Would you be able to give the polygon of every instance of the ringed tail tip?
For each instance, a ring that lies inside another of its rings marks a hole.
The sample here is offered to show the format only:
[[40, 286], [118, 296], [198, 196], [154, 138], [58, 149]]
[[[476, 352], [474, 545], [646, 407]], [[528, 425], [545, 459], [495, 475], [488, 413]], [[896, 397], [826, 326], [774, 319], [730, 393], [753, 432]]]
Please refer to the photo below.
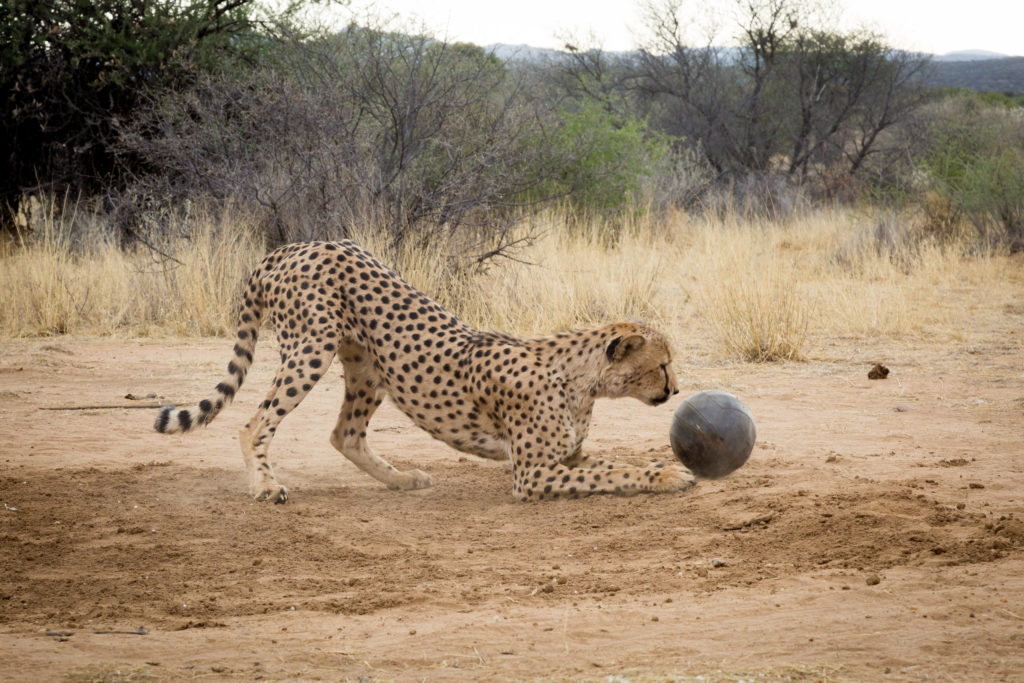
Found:
[[161, 408], [158, 416], [154, 424], [155, 430], [160, 433], [169, 433], [175, 430], [170, 426], [171, 414], [177, 406], [173, 405], [168, 405]]

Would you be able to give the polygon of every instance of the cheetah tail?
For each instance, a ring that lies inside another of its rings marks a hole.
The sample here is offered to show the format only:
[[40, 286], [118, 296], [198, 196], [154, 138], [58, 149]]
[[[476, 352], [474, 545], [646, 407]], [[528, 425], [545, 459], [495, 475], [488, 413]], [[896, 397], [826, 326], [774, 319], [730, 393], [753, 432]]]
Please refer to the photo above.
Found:
[[261, 268], [250, 276], [240, 311], [237, 332], [237, 341], [234, 346], [234, 356], [227, 366], [227, 374], [221, 382], [215, 386], [215, 393], [192, 407], [179, 409], [174, 405], [163, 406], [154, 424], [155, 431], [163, 433], [189, 432], [212, 421], [223, 408], [229, 405], [240, 388], [252, 363], [263, 309], [262, 287], [260, 283]]

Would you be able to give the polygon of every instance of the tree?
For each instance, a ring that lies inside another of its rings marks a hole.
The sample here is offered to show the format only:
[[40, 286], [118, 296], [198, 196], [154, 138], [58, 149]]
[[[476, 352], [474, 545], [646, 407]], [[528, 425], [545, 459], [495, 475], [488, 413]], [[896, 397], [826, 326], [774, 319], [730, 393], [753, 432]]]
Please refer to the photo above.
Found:
[[547, 144], [560, 169], [557, 177], [549, 181], [550, 194], [570, 196], [580, 208], [598, 211], [618, 211], [635, 207], [641, 198], [642, 183], [667, 153], [664, 136], [650, 135], [643, 122], [631, 117], [621, 119], [597, 101], [583, 101], [577, 108], [561, 112], [559, 125], [548, 138]]
[[253, 0], [52, 0], [5, 0], [0, 7], [0, 155], [6, 171], [0, 175], [0, 232], [11, 232], [24, 193], [65, 190], [89, 193], [120, 183], [128, 161], [113, 152], [119, 126], [132, 116], [147, 92], [181, 86], [199, 71], [254, 48]]
[[569, 37], [564, 47], [566, 53], [564, 58], [556, 61], [548, 76], [565, 96], [574, 101], [586, 100], [596, 102], [610, 115], [621, 120], [629, 117], [634, 103], [627, 98], [636, 75], [630, 59], [607, 53], [599, 47], [592, 46], [595, 41], [593, 37], [588, 39], [586, 45], [578, 39]]
[[145, 178], [150, 196], [183, 205], [186, 198], [241, 203], [260, 215], [270, 242], [347, 237], [355, 225], [383, 229], [395, 245], [407, 239], [459, 232], [472, 255], [485, 257], [505, 248], [513, 237], [510, 231], [519, 203], [537, 199], [537, 192], [550, 176], [548, 151], [540, 144], [551, 116], [536, 108], [522, 84], [511, 78], [503, 62], [477, 46], [443, 41], [424, 34], [391, 30], [388, 24], [372, 18], [362, 25], [353, 23], [338, 33], [311, 38], [278, 32], [273, 56], [243, 73], [205, 76], [181, 92], [169, 93], [135, 122], [124, 142], [129, 153], [144, 159], [153, 172]]
[[726, 105], [731, 95], [728, 76], [728, 60], [710, 42], [696, 47], [689, 44], [684, 34], [689, 27], [681, 21], [682, 0], [665, 0], [661, 5], [652, 2], [645, 6], [645, 17], [649, 36], [647, 44], [640, 48], [635, 79], [637, 92], [646, 99], [650, 110], [652, 123], [665, 132], [690, 144], [698, 143], [712, 168], [720, 174], [732, 167], [728, 116], [732, 108]]
[[713, 36], [702, 46], [693, 47], [685, 41], [681, 0], [669, 0], [647, 6], [649, 42], [641, 51], [638, 81], [641, 90], [661, 108], [660, 127], [698, 142], [709, 163], [720, 172], [731, 174], [779, 172], [800, 183], [815, 170], [857, 175], [868, 157], [878, 151], [882, 132], [906, 119], [923, 100], [923, 71], [927, 65], [926, 57], [893, 50], [881, 36], [867, 32], [840, 32], [815, 26], [815, 7], [795, 0], [737, 0], [740, 48], [733, 51], [712, 47]]

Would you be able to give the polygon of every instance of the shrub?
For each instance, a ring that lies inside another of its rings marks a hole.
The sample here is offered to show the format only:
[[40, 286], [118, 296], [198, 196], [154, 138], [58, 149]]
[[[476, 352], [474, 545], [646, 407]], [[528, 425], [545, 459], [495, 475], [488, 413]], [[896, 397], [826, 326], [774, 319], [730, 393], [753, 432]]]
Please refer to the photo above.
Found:
[[436, 40], [430, 36], [390, 31], [384, 26], [351, 26], [337, 34], [312, 40], [282, 35], [275, 57], [246, 72], [201, 77], [190, 89], [161, 99], [148, 117], [138, 120], [125, 142], [127, 153], [144, 157], [154, 172], [146, 179], [145, 195], [181, 206], [195, 196], [239, 203], [260, 217], [269, 242], [348, 237], [356, 227], [370, 226], [387, 234], [388, 241], [433, 240], [450, 244], [453, 233], [463, 235], [463, 247], [481, 259], [507, 248], [519, 198], [547, 176], [541, 147], [528, 144], [538, 123], [544, 123], [500, 62], [479, 47]]
[[114, 150], [120, 124], [132, 117], [151, 91], [180, 87], [198, 72], [255, 52], [253, 8], [256, 0], [115, 0], [69, 1], [5, 0], [0, 6], [0, 109], [0, 157], [6, 165], [0, 176], [0, 232], [12, 230], [24, 192], [46, 191], [96, 192], [120, 185], [124, 176], [138, 171], [133, 158], [117, 157]]
[[1015, 250], [1024, 249], [1024, 118], [1019, 110], [981, 106], [975, 97], [963, 97], [949, 103], [940, 110], [932, 125], [930, 138], [921, 163], [931, 185], [932, 193], [925, 195], [924, 206], [928, 231], [939, 236], [955, 235], [959, 229], [961, 216], [974, 228], [978, 236], [987, 241], [1004, 244]]
[[800, 276], [791, 263], [762, 252], [763, 240], [757, 232], [723, 231], [710, 235], [717, 244], [700, 264], [695, 299], [702, 314], [712, 325], [726, 354], [754, 362], [766, 362], [802, 359], [811, 315], [811, 303], [799, 288]]
[[553, 157], [552, 165], [559, 169], [557, 178], [550, 183], [548, 192], [568, 195], [577, 207], [592, 211], [624, 210], [644, 204], [648, 198], [649, 180], [668, 153], [668, 146], [664, 136], [650, 133], [644, 122], [634, 118], [620, 118], [595, 101], [587, 100], [560, 113], [556, 129], [546, 142]]
[[992, 235], [1015, 251], [1024, 249], [1024, 149], [1009, 148], [977, 158], [966, 170], [960, 184], [959, 193], [962, 205], [983, 233]]

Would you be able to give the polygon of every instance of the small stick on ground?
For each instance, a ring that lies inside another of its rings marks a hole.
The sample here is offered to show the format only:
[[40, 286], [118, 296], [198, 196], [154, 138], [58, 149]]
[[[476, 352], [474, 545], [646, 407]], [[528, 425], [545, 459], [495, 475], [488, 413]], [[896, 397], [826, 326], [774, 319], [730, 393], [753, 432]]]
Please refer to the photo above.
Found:
[[40, 410], [63, 411], [86, 410], [101, 410], [124, 409], [156, 409], [164, 407], [165, 404], [151, 403], [153, 404], [131, 405], [93, 405], [71, 406], [41, 407]]
[[136, 630], [127, 631], [121, 630], [96, 630], [92, 632], [95, 634], [108, 635], [112, 634], [131, 635], [148, 635], [148, 633], [142, 625]]

